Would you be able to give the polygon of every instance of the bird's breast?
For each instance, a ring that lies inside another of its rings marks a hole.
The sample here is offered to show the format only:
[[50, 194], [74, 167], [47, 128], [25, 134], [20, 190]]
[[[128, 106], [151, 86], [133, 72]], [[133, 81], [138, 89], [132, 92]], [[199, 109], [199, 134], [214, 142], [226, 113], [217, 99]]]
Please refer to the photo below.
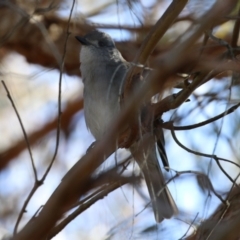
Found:
[[109, 94], [108, 96], [108, 91], [105, 89], [109, 87], [104, 84], [101, 85], [100, 83], [96, 84], [92, 84], [89, 86], [85, 82], [84, 95], [84, 111], [86, 123], [87, 126], [91, 132], [97, 140], [101, 138], [104, 135], [112, 121], [117, 115], [120, 111], [119, 98], [117, 92], [114, 92], [117, 94]]
[[94, 67], [92, 63], [87, 65], [81, 66], [81, 71], [83, 76], [84, 86], [84, 110], [86, 125], [97, 140], [101, 138], [108, 130], [112, 121], [116, 118], [120, 111], [120, 104], [119, 97], [125, 76], [125, 70], [124, 65], [120, 64], [96, 64]]

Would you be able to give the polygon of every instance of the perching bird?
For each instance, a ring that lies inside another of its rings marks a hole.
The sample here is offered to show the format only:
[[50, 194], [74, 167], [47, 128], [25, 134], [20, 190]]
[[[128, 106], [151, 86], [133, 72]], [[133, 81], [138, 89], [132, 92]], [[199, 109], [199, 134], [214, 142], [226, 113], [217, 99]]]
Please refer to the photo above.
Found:
[[[98, 140], [107, 132], [110, 122], [120, 113], [120, 104], [119, 97], [123, 90], [124, 82], [127, 72], [132, 63], [126, 61], [116, 47], [114, 42], [108, 34], [98, 31], [93, 31], [82, 37], [78, 36], [76, 38], [82, 45], [80, 53], [81, 70], [84, 86], [84, 111], [86, 124], [95, 138]], [[177, 207], [168, 189], [165, 185], [163, 175], [158, 160], [156, 150], [156, 136], [151, 133], [144, 135], [141, 141], [134, 143], [130, 148], [131, 153], [138, 164], [145, 179], [150, 196], [156, 221], [160, 222], [165, 218], [170, 218], [178, 212]], [[167, 160], [165, 151], [162, 145], [160, 155], [165, 163]], [[161, 145], [165, 141], [157, 141]]]

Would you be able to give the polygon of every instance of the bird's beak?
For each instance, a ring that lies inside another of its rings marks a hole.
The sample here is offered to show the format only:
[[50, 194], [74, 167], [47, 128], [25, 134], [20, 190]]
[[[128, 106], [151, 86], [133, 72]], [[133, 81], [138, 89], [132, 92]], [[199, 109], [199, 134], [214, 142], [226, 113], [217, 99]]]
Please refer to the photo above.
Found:
[[75, 36], [76, 39], [83, 45], [90, 45], [90, 43], [86, 38], [78, 36]]

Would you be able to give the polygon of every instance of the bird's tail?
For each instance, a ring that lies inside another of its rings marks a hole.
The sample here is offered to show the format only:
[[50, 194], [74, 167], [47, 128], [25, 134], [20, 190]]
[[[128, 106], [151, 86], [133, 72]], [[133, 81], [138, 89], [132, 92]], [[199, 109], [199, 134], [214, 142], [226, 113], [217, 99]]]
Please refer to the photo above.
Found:
[[178, 212], [177, 207], [168, 189], [165, 185], [163, 176], [158, 160], [156, 152], [155, 141], [155, 137], [150, 133], [144, 135], [139, 141], [139, 142], [133, 145], [130, 150], [134, 158], [137, 162], [145, 179], [151, 200], [152, 204], [153, 211], [157, 222], [161, 222], [165, 218], [170, 218]]

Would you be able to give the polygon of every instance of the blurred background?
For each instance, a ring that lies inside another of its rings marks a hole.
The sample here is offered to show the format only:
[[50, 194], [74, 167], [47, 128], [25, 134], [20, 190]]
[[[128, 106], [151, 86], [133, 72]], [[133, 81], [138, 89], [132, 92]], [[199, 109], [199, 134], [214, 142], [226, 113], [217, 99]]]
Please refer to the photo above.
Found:
[[[117, 1], [107, 0], [98, 1], [94, 0], [47, 0], [43, 1], [27, 0], [0, 1], [0, 79], [5, 82], [20, 116], [30, 144], [39, 180], [43, 176], [52, 159], [56, 149], [58, 109], [59, 83], [61, 78], [61, 87], [62, 119], [59, 143], [56, 159], [42, 186], [40, 186], [32, 197], [20, 222], [19, 229], [23, 227], [49, 198], [65, 174], [84, 154], [94, 139], [85, 126], [82, 96], [83, 85], [79, 68], [80, 64], [79, 59], [80, 44], [75, 39], [76, 35], [83, 35], [95, 28], [108, 33], [112, 36], [125, 59], [129, 61], [133, 60], [144, 38], [172, 1], [166, 0], [159, 1], [151, 0], [121, 0]], [[214, 212], [221, 203], [202, 178], [190, 171], [198, 171], [209, 177], [215, 191], [224, 198], [233, 184], [221, 170], [213, 158], [197, 156], [179, 147], [172, 138], [170, 131], [165, 130], [166, 149], [172, 171], [165, 173], [167, 180], [174, 176], [176, 171], [184, 171], [168, 185], [179, 208], [179, 215], [169, 220], [164, 220], [160, 225], [156, 225], [153, 213], [148, 205], [149, 198], [144, 179], [137, 190], [133, 185], [126, 185], [116, 190], [97, 202], [68, 224], [54, 239], [58, 240], [73, 239], [179, 239], [193, 233], [195, 229], [191, 224], [198, 226]], [[23, 204], [35, 183], [31, 160], [22, 128], [2, 82], [0, 88], [0, 237], [7, 233], [12, 233]], [[163, 115], [163, 121], [173, 120], [175, 126], [192, 125], [211, 118], [225, 111], [239, 101], [239, 73], [226, 72], [199, 87], [191, 96], [187, 102]], [[179, 141], [187, 147], [197, 152], [215, 155], [239, 164], [239, 113], [238, 109], [225, 117], [199, 128], [175, 132]], [[190, 0], [176, 21], [160, 41], [147, 63], [152, 66], [155, 60], [169, 49], [171, 45], [190, 25], [193, 19], [198, 19], [214, 4], [215, 0]], [[213, 30], [215, 36], [229, 42], [232, 34], [235, 20], [227, 20]], [[100, 172], [114, 165], [116, 159], [123, 159], [129, 155], [128, 151], [120, 149], [101, 166]], [[230, 162], [220, 162], [221, 165], [234, 180], [239, 174], [239, 168]], [[138, 170], [136, 164], [130, 164], [127, 169], [130, 173]], [[179, 89], [166, 89], [165, 95], [177, 93]], [[219, 47], [219, 42], [212, 41], [212, 46]], [[72, 8], [70, 23], [68, 23]], [[200, 38], [199, 44], [204, 40]], [[64, 60], [64, 66], [60, 63]]]

